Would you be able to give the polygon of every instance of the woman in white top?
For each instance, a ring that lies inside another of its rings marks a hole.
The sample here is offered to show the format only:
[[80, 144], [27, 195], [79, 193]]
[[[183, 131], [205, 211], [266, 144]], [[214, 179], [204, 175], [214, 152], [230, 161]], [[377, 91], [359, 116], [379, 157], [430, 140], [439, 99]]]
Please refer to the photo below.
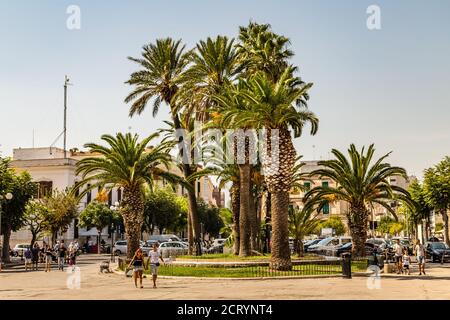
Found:
[[424, 271], [425, 265], [425, 251], [424, 247], [421, 243], [420, 240], [416, 240], [416, 244], [414, 248], [415, 254], [417, 258], [417, 261], [419, 265], [419, 275], [422, 275], [422, 272], [425, 276], [425, 269]]

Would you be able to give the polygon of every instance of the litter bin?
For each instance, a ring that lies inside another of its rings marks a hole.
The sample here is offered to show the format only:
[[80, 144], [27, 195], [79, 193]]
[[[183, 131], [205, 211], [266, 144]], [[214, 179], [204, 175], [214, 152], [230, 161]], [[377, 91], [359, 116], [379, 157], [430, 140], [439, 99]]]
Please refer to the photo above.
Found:
[[345, 253], [343, 254], [342, 255], [342, 270], [343, 278], [351, 279], [352, 278], [351, 271], [351, 254], [349, 253]]

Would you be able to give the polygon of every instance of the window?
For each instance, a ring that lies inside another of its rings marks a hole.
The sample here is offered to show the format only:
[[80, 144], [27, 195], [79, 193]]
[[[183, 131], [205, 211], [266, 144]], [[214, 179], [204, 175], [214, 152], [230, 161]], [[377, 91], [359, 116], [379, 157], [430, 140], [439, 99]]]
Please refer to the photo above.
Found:
[[[88, 191], [86, 195], [86, 203], [89, 204], [92, 200], [92, 192], [90, 191]], [[89, 184], [88, 183], [87, 188], [90, 188], [91, 185]]]
[[108, 194], [108, 206], [110, 207], [112, 204], [112, 190], [110, 190]]
[[122, 199], [122, 192], [121, 188], [118, 188], [117, 191], [117, 200], [119, 203]]
[[322, 187], [328, 187], [329, 185], [328, 181], [323, 181], [322, 183]]
[[45, 197], [51, 195], [52, 191], [52, 185], [53, 185], [52, 181], [41, 181], [37, 183], [38, 186], [36, 196], [37, 199], [40, 199]]
[[327, 203], [329, 202], [325, 203], [322, 209], [324, 215], [325, 214], [329, 214], [330, 212], [329, 203]]
[[309, 182], [304, 182], [305, 191], [308, 192], [311, 188], [311, 183]]
[[199, 180], [197, 183], [197, 193], [200, 198], [201, 192], [201, 184]]

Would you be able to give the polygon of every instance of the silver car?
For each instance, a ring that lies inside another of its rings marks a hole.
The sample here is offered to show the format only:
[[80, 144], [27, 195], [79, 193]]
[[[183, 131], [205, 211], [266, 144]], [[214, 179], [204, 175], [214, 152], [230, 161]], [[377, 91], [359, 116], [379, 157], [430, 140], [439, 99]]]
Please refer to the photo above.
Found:
[[167, 241], [169, 242], [165, 242], [161, 243], [158, 249], [161, 254], [162, 258], [167, 258], [171, 256], [175, 256], [184, 255], [188, 254], [188, 246], [186, 246], [183, 242], [177, 241]]

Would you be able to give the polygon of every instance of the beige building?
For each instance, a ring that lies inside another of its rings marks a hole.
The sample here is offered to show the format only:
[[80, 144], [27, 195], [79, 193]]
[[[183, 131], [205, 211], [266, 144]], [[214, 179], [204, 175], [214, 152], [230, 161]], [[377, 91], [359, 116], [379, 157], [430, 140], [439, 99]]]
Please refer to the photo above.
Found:
[[[91, 153], [75, 150], [67, 152], [67, 158], [64, 158], [64, 150], [57, 148], [47, 148], [21, 148], [13, 150], [13, 158], [11, 163], [11, 167], [18, 172], [26, 171], [30, 173], [34, 181], [38, 183], [38, 191], [35, 197], [39, 198], [44, 196], [53, 190], [64, 190], [71, 187], [81, 179], [76, 173], [76, 166], [77, 162], [86, 157], [97, 156]], [[209, 177], [202, 177], [196, 181], [195, 186], [197, 197], [212, 205], [219, 206], [223, 206], [223, 194], [214, 185]], [[62, 238], [69, 240], [91, 236], [95, 239], [97, 232], [95, 228], [88, 230], [77, 227], [78, 221], [76, 218], [70, 226], [67, 232], [61, 235]], [[11, 247], [17, 243], [26, 242], [31, 238], [31, 233], [27, 230], [21, 230], [12, 234], [11, 239]], [[93, 190], [82, 198], [79, 204], [79, 208], [80, 212], [92, 201], [96, 198], [99, 190]], [[122, 190], [115, 188], [108, 195], [108, 205], [112, 205], [116, 202], [120, 202], [122, 198]], [[175, 191], [179, 195], [186, 195], [186, 191], [182, 186], [177, 186]], [[105, 239], [111, 236], [106, 227], [101, 234]], [[181, 176], [181, 171], [174, 165], [170, 171]], [[168, 184], [163, 180], [157, 180], [157, 186], [162, 187]]]

